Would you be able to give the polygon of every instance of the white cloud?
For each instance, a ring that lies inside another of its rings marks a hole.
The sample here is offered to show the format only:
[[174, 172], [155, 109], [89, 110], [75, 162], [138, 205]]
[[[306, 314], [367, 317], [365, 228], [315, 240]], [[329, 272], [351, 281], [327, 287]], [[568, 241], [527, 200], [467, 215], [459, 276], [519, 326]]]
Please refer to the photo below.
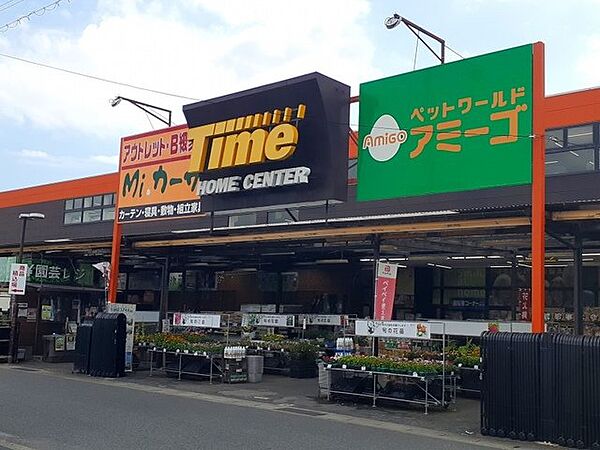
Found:
[[117, 169], [118, 165], [118, 155], [114, 154], [116, 155], [94, 155], [91, 159], [95, 162], [112, 166], [114, 166], [115, 170]]
[[50, 158], [50, 156], [47, 152], [38, 150], [23, 149], [19, 152], [19, 156], [30, 159], [42, 159], [46, 160]]
[[[3, 52], [38, 61], [129, 83], [203, 99], [314, 71], [318, 71], [352, 85], [355, 90], [361, 80], [376, 78], [379, 74], [373, 68], [374, 49], [363, 21], [370, 7], [367, 0], [351, 0], [287, 2], [249, 2], [240, 0], [221, 2], [199, 0], [174, 2], [166, 0], [147, 2], [132, 0], [100, 0], [92, 22], [79, 33], [45, 29], [14, 29], [13, 39], [0, 41]], [[174, 110], [174, 123], [184, 123], [181, 106], [190, 102], [99, 82], [0, 58], [0, 117], [46, 129], [74, 130], [105, 138], [114, 138], [149, 130], [148, 120], [141, 111], [126, 103], [111, 109], [108, 100], [118, 94]]]
[[600, 55], [600, 33], [589, 37], [585, 41], [584, 47], [576, 61], [576, 71], [580, 81], [579, 84], [583, 87], [596, 87], [600, 86], [600, 60], [597, 55]]
[[118, 155], [94, 155], [90, 157], [84, 157], [74, 156], [67, 154], [60, 154], [50, 153], [46, 151], [27, 149], [22, 149], [12, 154], [22, 163], [34, 166], [38, 166], [42, 165], [46, 167], [59, 168], [65, 170], [75, 169], [88, 171], [100, 165], [105, 166], [113, 166], [109, 168], [102, 166], [102, 172], [108, 169], [117, 170], [118, 166]]

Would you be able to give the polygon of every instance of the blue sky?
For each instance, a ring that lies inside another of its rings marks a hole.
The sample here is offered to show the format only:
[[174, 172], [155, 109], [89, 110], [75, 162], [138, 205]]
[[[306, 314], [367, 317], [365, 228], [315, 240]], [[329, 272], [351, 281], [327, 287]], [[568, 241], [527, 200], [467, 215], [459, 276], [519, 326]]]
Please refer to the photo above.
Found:
[[[120, 0], [64, 0], [57, 8], [0, 34], [0, 53], [6, 54], [196, 99], [204, 99], [317, 70], [351, 85], [356, 94], [360, 82], [413, 70], [416, 38], [403, 26], [390, 31], [383, 26], [383, 20], [395, 11], [446, 39], [450, 47], [466, 57], [535, 41], [546, 42], [546, 90], [549, 94], [600, 86], [600, 0], [558, 1], [501, 0], [389, 1], [343, 0], [287, 2], [273, 1], [156, 0], [152, 1]], [[161, 128], [161, 124], [125, 102], [113, 109], [108, 100], [118, 94], [174, 110], [174, 123], [184, 123], [181, 107], [187, 100], [99, 82], [14, 61], [0, 56], [0, 191], [115, 171], [120, 137]], [[0, 26], [47, 4], [51, 0], [0, 0]], [[422, 45], [417, 49], [417, 69], [437, 63]], [[459, 58], [449, 51], [449, 60]]]

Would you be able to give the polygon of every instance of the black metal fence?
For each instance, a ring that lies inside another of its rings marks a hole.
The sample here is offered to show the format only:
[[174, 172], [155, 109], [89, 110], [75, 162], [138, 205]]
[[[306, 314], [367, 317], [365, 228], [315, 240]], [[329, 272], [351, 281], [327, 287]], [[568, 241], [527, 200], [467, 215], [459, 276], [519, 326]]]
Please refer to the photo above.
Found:
[[557, 334], [493, 333], [485, 333], [482, 337], [482, 371], [481, 434], [530, 441], [546, 441], [569, 447], [588, 448], [600, 448], [600, 337], [561, 335]]

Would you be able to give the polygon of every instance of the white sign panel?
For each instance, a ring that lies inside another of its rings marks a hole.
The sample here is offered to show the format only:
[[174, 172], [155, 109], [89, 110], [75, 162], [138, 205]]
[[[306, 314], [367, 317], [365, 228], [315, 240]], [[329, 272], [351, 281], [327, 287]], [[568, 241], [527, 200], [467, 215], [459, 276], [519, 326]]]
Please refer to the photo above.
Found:
[[158, 323], [159, 321], [159, 311], [136, 311], [135, 317], [136, 323]]
[[366, 336], [381, 337], [396, 338], [419, 339], [430, 339], [430, 325], [426, 322], [385, 321], [369, 320], [357, 320], [355, 323], [355, 334], [358, 336]]
[[11, 295], [25, 295], [26, 286], [27, 272], [28, 268], [26, 264], [16, 264], [12, 263], [10, 267], [9, 288], [8, 293]]
[[302, 324], [305, 319], [307, 325], [341, 326], [343, 323], [343, 315], [326, 315], [308, 314], [303, 315], [299, 315], [298, 321]]
[[276, 327], [295, 327], [295, 315], [280, 315], [258, 314], [244, 314], [242, 318], [242, 326], [253, 326]]
[[241, 312], [250, 313], [276, 313], [276, 304], [243, 304], [239, 307]]
[[121, 313], [125, 315], [127, 320], [126, 331], [125, 365], [125, 371], [133, 371], [133, 357], [134, 335], [135, 324], [136, 304], [127, 304], [109, 303], [107, 306], [107, 312], [112, 313]]
[[174, 313], [173, 318], [173, 326], [188, 327], [213, 328], [221, 328], [221, 315], [200, 314]]

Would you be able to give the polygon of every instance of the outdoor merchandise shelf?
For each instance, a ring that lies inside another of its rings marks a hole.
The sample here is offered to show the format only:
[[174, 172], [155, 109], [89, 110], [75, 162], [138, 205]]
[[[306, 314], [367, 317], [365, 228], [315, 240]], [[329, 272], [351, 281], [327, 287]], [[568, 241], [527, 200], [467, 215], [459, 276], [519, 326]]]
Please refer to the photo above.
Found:
[[[323, 375], [329, 371], [329, 376], [319, 377], [325, 382], [328, 400], [334, 395], [345, 395], [371, 398], [375, 407], [378, 400], [410, 403], [422, 405], [427, 415], [431, 406], [446, 408], [456, 400], [456, 378], [451, 366], [447, 364], [447, 342], [444, 323], [405, 321], [382, 321], [358, 318], [355, 322], [355, 335], [360, 339], [371, 338], [371, 356], [357, 355], [337, 355], [322, 367]], [[402, 343], [402, 347], [385, 347], [385, 341]], [[434, 325], [437, 333], [433, 335]], [[380, 351], [386, 355], [379, 355]], [[382, 342], [384, 346], [380, 349]]]
[[224, 375], [222, 359], [222, 355], [217, 355], [205, 353], [182, 351], [168, 351], [165, 349], [152, 348], [147, 350], [150, 356], [150, 377], [155, 371], [159, 370], [169, 374], [176, 374], [179, 381], [185, 375], [193, 377], [201, 377], [208, 378], [211, 385], [214, 378], [224, 379]]
[[456, 394], [456, 377], [452, 374], [444, 376], [438, 375], [398, 374], [376, 371], [333, 367], [329, 365], [324, 369], [331, 372], [328, 378], [329, 384], [327, 392], [329, 401], [336, 394], [347, 396], [354, 396], [370, 398], [374, 408], [377, 404], [377, 400], [384, 400], [417, 404], [423, 406], [426, 415], [431, 407], [447, 408], [450, 404], [455, 402]]

